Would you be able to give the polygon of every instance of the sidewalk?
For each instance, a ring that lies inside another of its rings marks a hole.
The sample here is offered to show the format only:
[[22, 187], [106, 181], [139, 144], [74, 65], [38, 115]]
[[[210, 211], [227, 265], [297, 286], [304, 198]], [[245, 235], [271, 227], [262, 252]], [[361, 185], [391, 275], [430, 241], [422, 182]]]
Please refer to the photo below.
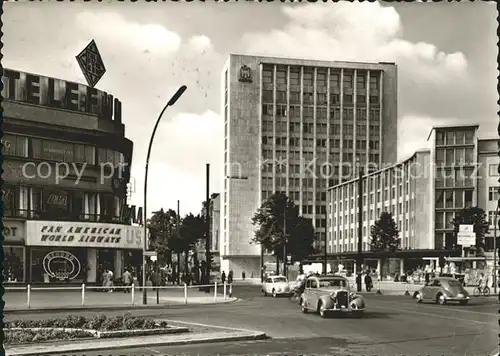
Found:
[[[31, 290], [29, 308], [27, 302], [27, 292], [22, 290], [6, 290], [3, 299], [5, 302], [5, 312], [14, 311], [61, 309], [80, 309], [119, 308], [142, 307], [142, 290], [136, 290], [134, 296], [134, 303], [132, 300], [132, 294], [117, 290], [111, 293], [92, 290], [85, 291], [84, 302], [82, 306], [82, 294], [81, 290], [69, 290], [62, 289], [58, 290]], [[213, 288], [210, 293], [203, 293], [194, 288], [188, 288], [187, 299], [187, 305], [204, 304], [225, 303], [234, 302], [236, 298], [224, 297], [222, 288], [218, 288], [217, 296], [215, 299]], [[169, 288], [159, 290], [159, 306], [185, 305], [184, 288]], [[156, 306], [157, 296], [156, 292], [149, 288], [147, 291], [147, 306]]]

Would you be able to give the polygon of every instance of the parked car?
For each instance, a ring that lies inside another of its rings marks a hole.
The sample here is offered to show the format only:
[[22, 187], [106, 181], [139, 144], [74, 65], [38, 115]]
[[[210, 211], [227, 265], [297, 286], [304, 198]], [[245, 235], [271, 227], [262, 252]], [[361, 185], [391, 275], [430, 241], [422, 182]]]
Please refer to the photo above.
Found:
[[351, 287], [347, 278], [339, 275], [322, 275], [309, 277], [306, 281], [305, 290], [301, 297], [300, 303], [302, 312], [306, 313], [311, 310], [317, 312], [321, 317], [326, 318], [328, 314], [343, 313], [349, 313], [361, 316], [365, 310], [365, 302], [363, 297], [351, 291]]
[[458, 302], [462, 305], [466, 305], [470, 299], [470, 295], [464, 288], [460, 281], [454, 278], [441, 276], [433, 279], [425, 284], [424, 286], [414, 293], [413, 298], [417, 300], [418, 304], [424, 301], [433, 301], [439, 304], [443, 305], [449, 302]]
[[293, 294], [290, 288], [289, 283], [286, 277], [279, 275], [271, 276], [266, 278], [262, 286], [262, 291], [265, 297], [270, 294], [274, 297], [281, 296], [289, 296]]

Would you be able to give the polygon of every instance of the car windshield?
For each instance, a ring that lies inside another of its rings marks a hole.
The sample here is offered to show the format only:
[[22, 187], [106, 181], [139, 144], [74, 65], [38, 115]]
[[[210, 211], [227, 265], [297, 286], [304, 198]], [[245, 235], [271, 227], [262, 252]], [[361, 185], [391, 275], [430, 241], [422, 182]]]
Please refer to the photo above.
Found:
[[287, 282], [286, 278], [284, 277], [276, 277], [278, 278], [274, 278], [274, 282], [277, 283], [283, 282]]
[[461, 283], [457, 280], [450, 279], [452, 280], [448, 280], [448, 283], [450, 287], [457, 287], [461, 286]]
[[329, 287], [347, 287], [347, 283], [345, 280], [341, 279], [321, 279], [319, 282], [319, 286], [320, 288]]

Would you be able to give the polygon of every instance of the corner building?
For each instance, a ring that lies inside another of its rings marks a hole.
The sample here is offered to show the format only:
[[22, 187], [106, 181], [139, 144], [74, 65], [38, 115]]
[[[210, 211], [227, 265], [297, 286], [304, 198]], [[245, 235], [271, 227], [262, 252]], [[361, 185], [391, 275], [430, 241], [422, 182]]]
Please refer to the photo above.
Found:
[[[478, 125], [433, 127], [428, 138], [430, 148], [418, 151], [410, 158], [362, 176], [363, 209], [362, 222], [363, 226], [362, 245], [366, 264], [375, 267], [369, 260], [377, 260], [369, 250], [370, 229], [383, 211], [391, 212], [399, 228], [402, 250], [393, 255], [401, 263], [392, 265], [390, 273], [402, 273], [424, 263], [431, 264], [436, 268], [439, 256], [450, 257], [459, 257], [461, 252], [457, 245], [457, 238], [453, 231], [454, 227], [451, 222], [457, 214], [466, 207], [477, 206], [485, 210], [489, 218], [490, 232], [485, 238], [485, 263], [492, 266], [494, 217], [498, 193], [498, 158], [496, 154], [497, 139], [480, 139], [477, 135]], [[359, 214], [358, 216], [359, 176], [353, 180], [329, 188], [328, 199], [328, 253], [332, 260], [342, 260], [347, 269], [354, 273], [355, 258], [357, 251]]]
[[220, 250], [222, 270], [232, 270], [238, 278], [243, 270], [249, 278], [260, 276], [260, 246], [249, 243], [255, 234], [251, 219], [262, 202], [277, 192], [285, 192], [300, 208], [300, 214], [312, 219], [316, 229], [316, 247], [321, 248], [326, 230], [326, 193], [328, 187], [353, 178], [356, 173], [356, 163], [378, 165], [396, 160], [397, 144], [397, 67], [392, 63], [359, 63], [264, 57], [230, 54], [222, 72], [222, 110], [224, 118], [224, 149], [223, 196], [221, 204], [221, 234]]
[[3, 75], [4, 135], [2, 139], [4, 160], [3, 168], [4, 234], [5, 283], [101, 283], [101, 274], [105, 268], [113, 271], [116, 277], [121, 276], [124, 267], [140, 267], [142, 255], [142, 235], [140, 227], [131, 225], [130, 211], [126, 199], [126, 188], [129, 178], [133, 147], [132, 142], [125, 138], [125, 127], [121, 120], [121, 102], [107, 93], [77, 83], [6, 69]]

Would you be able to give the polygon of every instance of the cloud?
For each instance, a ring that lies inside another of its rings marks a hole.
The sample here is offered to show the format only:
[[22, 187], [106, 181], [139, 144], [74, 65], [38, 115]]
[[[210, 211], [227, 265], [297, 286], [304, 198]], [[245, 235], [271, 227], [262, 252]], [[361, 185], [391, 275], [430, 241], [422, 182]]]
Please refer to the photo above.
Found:
[[[191, 113], [179, 113], [171, 121], [161, 122], [153, 146], [149, 168], [148, 189], [148, 212], [162, 208], [175, 208], [177, 199], [183, 201], [181, 210], [186, 211], [199, 212], [205, 196], [205, 164], [210, 162], [211, 176], [211, 192], [219, 191], [219, 172], [221, 171], [223, 154], [222, 149], [223, 137], [222, 122], [219, 115], [211, 111], [207, 111], [199, 115]], [[144, 158], [136, 156], [132, 169], [136, 190], [131, 200], [140, 206], [143, 206]]]
[[76, 19], [77, 25], [83, 28], [87, 28], [93, 32], [102, 34], [102, 39], [111, 42], [119, 42], [120, 45], [132, 46], [142, 51], [156, 55], [169, 54], [178, 50], [181, 43], [181, 37], [176, 33], [167, 29], [162, 25], [153, 23], [143, 24], [126, 20], [121, 16], [115, 13], [107, 12], [101, 12], [97, 13], [85, 11], [77, 15]]
[[190, 47], [191, 45], [194, 50], [201, 52], [203, 52], [211, 48], [212, 46], [210, 38], [204, 35], [198, 35], [190, 38], [189, 43]]

